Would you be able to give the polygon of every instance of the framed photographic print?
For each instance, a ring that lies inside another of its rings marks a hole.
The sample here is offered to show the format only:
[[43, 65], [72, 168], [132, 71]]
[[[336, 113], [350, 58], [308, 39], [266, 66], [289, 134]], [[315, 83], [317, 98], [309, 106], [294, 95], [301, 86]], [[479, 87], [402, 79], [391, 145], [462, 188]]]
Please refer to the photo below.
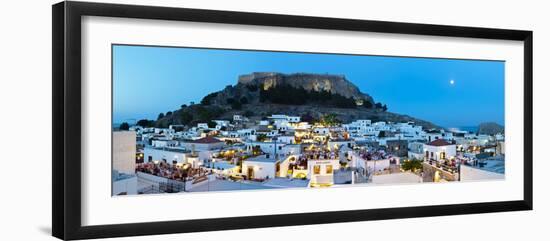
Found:
[[63, 239], [77, 239], [235, 229], [524, 210], [532, 210], [532, 32], [528, 31], [238, 12], [64, 1], [53, 6], [53, 236]]

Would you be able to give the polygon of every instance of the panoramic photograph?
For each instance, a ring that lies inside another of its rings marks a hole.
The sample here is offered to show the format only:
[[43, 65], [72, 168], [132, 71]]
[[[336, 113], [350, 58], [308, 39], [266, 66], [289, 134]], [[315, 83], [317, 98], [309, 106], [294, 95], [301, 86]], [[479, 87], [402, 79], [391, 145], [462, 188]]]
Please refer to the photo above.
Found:
[[364, 186], [459, 182], [499, 181], [505, 179], [504, 61], [316, 53], [129, 45], [112, 45], [112, 196], [299, 188], [332, 188], [356, 185]]

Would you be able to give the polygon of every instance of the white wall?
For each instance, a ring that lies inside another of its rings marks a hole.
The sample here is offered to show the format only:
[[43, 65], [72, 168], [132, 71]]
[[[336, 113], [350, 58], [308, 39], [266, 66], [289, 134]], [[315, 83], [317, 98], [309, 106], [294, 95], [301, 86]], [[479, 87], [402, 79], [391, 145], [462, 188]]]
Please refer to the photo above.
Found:
[[265, 179], [266, 177], [273, 178], [275, 177], [276, 173], [276, 167], [275, 163], [271, 162], [267, 162], [251, 161], [245, 160], [242, 165], [242, 169], [241, 172], [243, 175], [247, 175], [249, 166], [250, 167], [252, 167], [254, 171], [254, 175], [253, 178], [256, 179]]
[[153, 157], [152, 158], [152, 161], [161, 161], [166, 160], [166, 163], [171, 164], [173, 164], [173, 161], [177, 161], [177, 163], [181, 163], [185, 161], [186, 161], [186, 153], [177, 152], [166, 149], [166, 150], [147, 147], [145, 148], [144, 149], [144, 162], [149, 162], [149, 156]]
[[112, 195], [117, 195], [125, 191], [127, 195], [136, 195], [137, 193], [137, 187], [138, 179], [135, 175], [133, 177], [120, 180], [113, 182], [112, 191]]
[[[503, 28], [529, 29], [534, 30], [535, 132], [534, 211], [393, 220], [243, 230], [112, 239], [108, 240], [202, 240], [206, 241], [233, 240], [254, 240], [261, 236], [263, 240], [280, 240], [281, 235], [305, 239], [328, 240], [354, 239], [359, 233], [344, 230], [361, 230], [371, 240], [426, 240], [426, 235], [410, 235], [429, 226], [430, 237], [443, 237], [447, 240], [540, 240], [547, 236], [545, 220], [550, 219], [550, 194], [546, 187], [547, 179], [546, 170], [550, 169], [550, 162], [545, 161], [546, 149], [546, 137], [550, 134], [545, 125], [550, 119], [545, 103], [550, 102], [549, 87], [550, 70], [547, 66], [550, 52], [550, 25], [547, 12], [549, 8], [546, 1], [529, 1], [471, 0], [455, 1], [421, 0], [414, 1], [400, 0], [372, 1], [367, 2], [347, 0], [321, 2], [313, 0], [280, 0], [276, 1], [218, 0], [159, 0], [153, 1], [141, 0], [137, 3], [172, 3], [187, 7], [257, 12], [263, 12], [396, 21]], [[29, 153], [29, 157], [22, 161], [33, 167], [26, 169], [30, 178], [22, 178], [18, 172], [2, 172], [0, 180], [18, 180], [18, 185], [4, 185], [0, 222], [3, 228], [0, 237], [4, 240], [57, 240], [49, 236], [51, 228], [51, 147], [49, 143], [51, 136], [51, 19], [51, 5], [55, 1], [33, 0], [4, 2], [0, 11], [0, 26], [4, 35], [0, 40], [0, 59], [4, 67], [0, 73], [2, 84], [0, 91], [0, 107], [2, 111], [0, 126], [4, 127], [3, 135], [11, 138], [0, 140], [1, 150], [11, 150], [2, 154], [4, 160], [22, 160], [19, 153]], [[34, 146], [31, 154], [28, 146], [13, 144], [25, 142], [29, 135], [35, 135], [46, 141], [41, 145]], [[484, 226], [484, 228], [468, 228], [463, 232], [453, 232], [449, 235], [449, 227], [473, 227]], [[38, 122], [40, 127], [25, 130], [17, 127], [36, 126]], [[27, 206], [24, 200], [41, 200]], [[32, 191], [27, 191], [22, 185], [33, 186]], [[397, 226], [400, 232], [395, 232]]]
[[[448, 159], [451, 157], [456, 156], [456, 145], [438, 146], [424, 145], [424, 154], [426, 150], [427, 151], [429, 152], [429, 158], [436, 160], [440, 160], [440, 153], [444, 152], [445, 154], [445, 158]], [[433, 153], [433, 158], [432, 155], [432, 151]]]
[[[287, 145], [283, 147], [280, 153], [285, 155], [290, 154], [300, 154], [302, 152], [301, 147], [300, 145]], [[278, 153], [279, 155], [279, 152]]]
[[[390, 167], [390, 159], [372, 160], [368, 161], [362, 158], [355, 154], [351, 155], [352, 166], [365, 169], [369, 171], [373, 170], [377, 172], [382, 171], [385, 169]], [[396, 164], [399, 164], [399, 158], [395, 156], [396, 162], [397, 160]]]
[[113, 169], [123, 173], [132, 174], [135, 172], [136, 152], [136, 135], [134, 131], [117, 131], [113, 133], [113, 142], [112, 146], [113, 150], [112, 161]]
[[[319, 159], [315, 160], [308, 160], [308, 167], [307, 169], [308, 171], [307, 178], [312, 180], [313, 176], [318, 176], [333, 175], [334, 171], [340, 169], [340, 164], [338, 159]], [[314, 166], [316, 166], [319, 165], [320, 167], [320, 173], [318, 174], [314, 174]], [[333, 171], [330, 173], [327, 172], [327, 168], [328, 166], [332, 166]]]
[[[285, 154], [287, 153], [283, 151], [283, 149], [286, 144], [280, 142], [274, 143], [276, 142], [253, 142], [249, 143], [246, 143], [250, 148], [251, 151], [255, 146], [259, 146], [262, 152], [266, 153], [271, 154], [273, 155], [276, 151], [278, 155], [279, 154]], [[277, 150], [274, 149], [276, 148]]]
[[496, 173], [483, 170], [471, 167], [465, 165], [461, 165], [460, 170], [460, 175], [461, 181], [471, 181], [490, 180], [499, 179], [504, 180], [505, 176], [504, 174]]

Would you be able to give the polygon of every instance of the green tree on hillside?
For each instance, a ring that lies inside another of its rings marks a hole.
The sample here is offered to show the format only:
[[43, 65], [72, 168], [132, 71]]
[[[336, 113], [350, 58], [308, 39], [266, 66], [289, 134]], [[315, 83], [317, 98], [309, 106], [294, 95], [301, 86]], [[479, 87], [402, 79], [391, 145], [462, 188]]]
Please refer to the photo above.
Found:
[[141, 119], [142, 120], [138, 120], [136, 124], [139, 126], [144, 127], [150, 127], [154, 126], [154, 122], [153, 120]]
[[224, 112], [222, 108], [211, 106], [210, 107], [198, 106], [195, 110], [197, 115], [195, 116], [194, 117], [194, 121], [205, 122], [207, 122], [222, 115]]
[[246, 117], [249, 117], [254, 116], [254, 112], [253, 112], [250, 110], [246, 110], [243, 115]]
[[211, 93], [207, 95], [202, 99], [200, 103], [203, 105], [209, 105], [211, 104], [213, 99], [218, 96], [218, 92], [213, 92], [215, 93]]
[[363, 104], [364, 107], [370, 109], [374, 108], [373, 107], [373, 106], [372, 102], [368, 101], [365, 100]]
[[180, 111], [179, 117], [182, 124], [186, 125], [190, 124], [193, 120], [193, 115], [190, 113], [186, 111]]
[[208, 127], [211, 128], [215, 128], [217, 125], [217, 123], [211, 120], [207, 122]]
[[239, 110], [243, 107], [242, 106], [241, 102], [237, 101], [233, 101], [231, 104], [231, 108], [234, 110]]
[[289, 85], [277, 85], [279, 86], [272, 87], [266, 90], [263, 88], [260, 89], [260, 102], [269, 102], [278, 104], [297, 105], [302, 105], [311, 102], [341, 108], [354, 108], [357, 106], [354, 99], [350, 98], [325, 90], [317, 91], [313, 90], [309, 91], [301, 87], [297, 88]]
[[266, 134], [258, 134], [256, 137], [256, 141], [262, 142], [263, 141], [267, 139], [267, 138]]
[[130, 127], [128, 123], [127, 122], [123, 122], [119, 127], [119, 130], [129, 130], [129, 126]]
[[322, 116], [321, 120], [321, 124], [325, 125], [326, 126], [333, 126], [342, 123], [337, 117], [336, 114], [326, 114]]

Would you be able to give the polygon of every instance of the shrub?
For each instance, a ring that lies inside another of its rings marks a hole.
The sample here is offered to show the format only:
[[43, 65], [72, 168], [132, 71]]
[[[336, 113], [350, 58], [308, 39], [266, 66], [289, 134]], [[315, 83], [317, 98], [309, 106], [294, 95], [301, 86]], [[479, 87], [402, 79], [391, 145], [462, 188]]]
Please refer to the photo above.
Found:
[[129, 126], [130, 127], [128, 123], [127, 122], [123, 122], [119, 127], [119, 130], [129, 130]]
[[401, 164], [401, 168], [406, 171], [411, 171], [416, 172], [414, 171], [422, 169], [422, 161], [414, 159], [412, 160], [405, 161]]
[[266, 90], [260, 88], [260, 102], [269, 102], [278, 104], [301, 105], [310, 102], [342, 108], [355, 108], [356, 104], [354, 99], [343, 96], [339, 94], [335, 94], [325, 90], [319, 91], [308, 91], [303, 88], [296, 88], [289, 85], [281, 85], [272, 87]]
[[235, 101], [234, 100], [231, 104], [231, 108], [235, 110], [239, 110], [243, 107], [242, 106], [241, 102]]
[[154, 121], [152, 120], [142, 119], [136, 122], [137, 125], [143, 127], [150, 127], [154, 126]]
[[203, 98], [201, 101], [201, 105], [210, 105], [212, 101], [216, 96], [217, 98], [218, 92], [214, 92], [209, 94], [204, 97]]

